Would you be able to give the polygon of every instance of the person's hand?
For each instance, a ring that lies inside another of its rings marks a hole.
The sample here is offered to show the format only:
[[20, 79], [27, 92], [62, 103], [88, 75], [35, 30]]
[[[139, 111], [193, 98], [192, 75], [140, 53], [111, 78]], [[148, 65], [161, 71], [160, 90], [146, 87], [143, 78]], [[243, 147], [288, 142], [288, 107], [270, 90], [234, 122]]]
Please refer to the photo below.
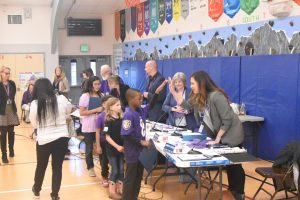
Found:
[[150, 148], [151, 147], [151, 143], [150, 142], [145, 140], [141, 140], [140, 142], [142, 146], [147, 147], [145, 148]]
[[160, 86], [159, 84], [159, 86], [155, 91], [156, 94], [158, 94], [163, 90], [165, 86], [168, 82], [168, 80], [164, 80]]
[[120, 153], [123, 153], [124, 151], [124, 147], [122, 146], [118, 146], [117, 149]]
[[220, 139], [216, 138], [217, 139], [207, 142], [207, 144], [212, 145], [219, 144], [220, 143]]
[[180, 106], [174, 106], [176, 107], [172, 107], [171, 110], [171, 111], [181, 113], [185, 113], [185, 109], [184, 109]]
[[96, 149], [97, 154], [102, 154], [102, 149], [100, 145], [98, 145], [97, 144]]
[[169, 90], [171, 93], [172, 94], [174, 95], [176, 93], [174, 85], [172, 80], [170, 77], [168, 78]]
[[148, 92], [144, 92], [143, 94], [144, 98], [148, 98]]

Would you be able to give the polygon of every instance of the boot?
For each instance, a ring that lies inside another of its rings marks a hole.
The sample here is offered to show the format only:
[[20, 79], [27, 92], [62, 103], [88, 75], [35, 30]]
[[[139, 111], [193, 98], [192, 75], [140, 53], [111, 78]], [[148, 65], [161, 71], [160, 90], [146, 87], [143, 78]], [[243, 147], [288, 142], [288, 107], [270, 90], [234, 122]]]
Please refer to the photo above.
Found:
[[117, 183], [116, 192], [122, 196], [123, 192], [123, 182], [119, 180], [118, 182], [117, 180]]
[[121, 196], [120, 195], [116, 193], [116, 184], [114, 182], [110, 181], [109, 186], [109, 198], [115, 200], [121, 200]]
[[14, 146], [15, 136], [15, 132], [10, 132], [12, 133], [8, 133], [8, 137], [9, 151], [9, 157], [13, 157], [15, 156], [14, 151]]
[[9, 163], [8, 159], [7, 158], [7, 151], [6, 138], [6, 134], [1, 134], [0, 138], [1, 142], [1, 146], [2, 158], [2, 162], [5, 164]]

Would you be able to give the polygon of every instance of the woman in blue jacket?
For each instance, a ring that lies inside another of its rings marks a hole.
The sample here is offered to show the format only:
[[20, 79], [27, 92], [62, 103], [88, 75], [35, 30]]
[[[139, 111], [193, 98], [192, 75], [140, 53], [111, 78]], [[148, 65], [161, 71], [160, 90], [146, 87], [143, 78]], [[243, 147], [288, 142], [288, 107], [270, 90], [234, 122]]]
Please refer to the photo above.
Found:
[[[168, 114], [167, 124], [183, 128], [186, 128], [190, 130], [195, 130], [193, 129], [197, 128], [196, 122], [193, 114], [193, 110], [186, 110], [179, 105], [177, 105], [177, 103], [174, 97], [171, 93], [169, 93], [166, 98], [164, 102], [162, 107], [163, 111], [168, 112], [169, 116]], [[186, 88], [186, 77], [184, 73], [182, 72], [178, 72], [173, 76], [172, 81], [173, 85], [174, 84], [176, 92], [181, 95], [185, 100], [189, 99], [190, 91], [191, 90]]]

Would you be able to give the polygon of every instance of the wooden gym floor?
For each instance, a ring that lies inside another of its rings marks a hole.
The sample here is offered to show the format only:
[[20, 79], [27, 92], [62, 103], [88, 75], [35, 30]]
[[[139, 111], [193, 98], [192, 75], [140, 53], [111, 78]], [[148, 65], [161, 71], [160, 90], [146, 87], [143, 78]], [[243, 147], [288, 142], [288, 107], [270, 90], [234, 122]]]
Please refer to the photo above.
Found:
[[[0, 165], [0, 200], [28, 200], [32, 199], [32, 192], [31, 192], [36, 164], [35, 140], [29, 138], [32, 132], [31, 124], [22, 124], [15, 129], [16, 134], [15, 149], [16, 156], [10, 160], [9, 165]], [[60, 192], [60, 196], [62, 200], [79, 200], [83, 199], [94, 200], [103, 200], [108, 199], [108, 189], [101, 186], [100, 183], [101, 179], [99, 161], [95, 161], [96, 165], [95, 170], [98, 177], [89, 177], [82, 151], [78, 149], [78, 140], [72, 139], [70, 143], [71, 155], [66, 157], [63, 166], [63, 175], [62, 186]], [[152, 192], [151, 186], [159, 174], [157, 170], [149, 179], [148, 185], [142, 184], [142, 188], [140, 194], [140, 199], [155, 200], [161, 199], [166, 200], [194, 200], [197, 196], [197, 190], [192, 185], [185, 196], [184, 191], [187, 185], [179, 182], [179, 177], [168, 177], [164, 178], [158, 183], [156, 192]], [[50, 199], [51, 187], [51, 166], [49, 162], [41, 193], [41, 200]], [[261, 179], [261, 177], [254, 172], [255, 168], [259, 166], [271, 166], [271, 162], [259, 161], [243, 164], [246, 173]], [[256, 180], [246, 177], [245, 193], [248, 200], [252, 198], [260, 183]], [[218, 185], [215, 185], [215, 189], [210, 194], [208, 199], [214, 200], [218, 198]], [[262, 200], [269, 199], [269, 196], [263, 192], [260, 192], [256, 199]], [[223, 199], [232, 199], [229, 193], [223, 187]], [[227, 177], [225, 171], [223, 173], [223, 183], [227, 185]], [[284, 198], [283, 192], [275, 196], [278, 198]], [[202, 198], [205, 194], [207, 189], [202, 189]], [[275, 188], [268, 187], [269, 192], [273, 192]]]

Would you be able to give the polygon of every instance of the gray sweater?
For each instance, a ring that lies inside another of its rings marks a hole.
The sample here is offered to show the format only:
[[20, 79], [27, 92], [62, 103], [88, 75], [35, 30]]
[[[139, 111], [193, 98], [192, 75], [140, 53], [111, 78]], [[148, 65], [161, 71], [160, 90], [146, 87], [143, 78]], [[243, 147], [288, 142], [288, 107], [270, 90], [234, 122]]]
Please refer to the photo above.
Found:
[[[216, 138], [218, 132], [221, 129], [225, 131], [225, 134], [222, 136], [221, 141], [224, 144], [226, 144], [232, 147], [241, 144], [244, 140], [244, 134], [242, 125], [237, 115], [233, 111], [226, 98], [221, 92], [213, 92], [208, 95], [207, 104], [209, 107], [210, 115], [213, 127], [214, 128], [213, 135], [210, 135], [213, 139]], [[195, 118], [199, 127], [201, 123], [199, 113], [198, 106], [189, 104], [188, 101], [184, 100], [181, 105], [184, 109], [189, 109], [193, 106]]]

